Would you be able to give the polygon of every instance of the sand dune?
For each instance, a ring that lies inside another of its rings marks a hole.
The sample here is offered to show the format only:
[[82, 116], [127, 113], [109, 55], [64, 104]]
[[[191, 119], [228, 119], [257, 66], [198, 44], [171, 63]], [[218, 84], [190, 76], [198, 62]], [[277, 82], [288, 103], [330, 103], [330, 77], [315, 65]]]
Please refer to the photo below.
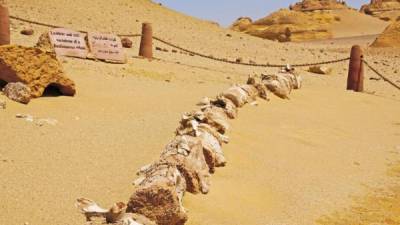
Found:
[[[16, 225], [25, 224], [85, 224], [84, 218], [74, 207], [75, 198], [85, 196], [107, 206], [117, 201], [126, 201], [133, 191], [132, 182], [138, 168], [156, 159], [163, 148], [172, 138], [181, 114], [194, 108], [196, 103], [204, 96], [214, 96], [234, 83], [244, 82], [250, 73], [275, 72], [275, 68], [257, 68], [226, 64], [183, 54], [155, 51], [156, 60], [150, 61], [132, 57], [137, 55], [138, 40], [134, 39], [134, 48], [126, 51], [130, 57], [128, 64], [118, 65], [68, 58], [62, 60], [67, 75], [76, 82], [77, 97], [47, 97], [36, 99], [26, 106], [6, 100], [7, 110], [0, 110], [0, 175], [2, 179], [0, 183], [0, 224]], [[212, 178], [211, 192], [207, 195], [187, 195], [184, 206], [189, 209], [189, 225], [214, 224], [315, 224], [320, 217], [352, 205], [352, 196], [368, 194], [367, 186], [386, 186], [388, 179], [386, 172], [388, 163], [398, 160], [400, 151], [399, 134], [400, 93], [383, 81], [369, 80], [374, 74], [366, 70], [366, 93], [346, 92], [345, 87], [348, 62], [331, 65], [335, 71], [329, 76], [316, 75], [300, 70], [305, 79], [304, 89], [293, 93], [291, 100], [285, 101], [272, 97], [270, 102], [261, 102], [258, 107], [248, 106], [241, 110], [237, 120], [232, 121], [231, 143], [224, 148], [228, 162], [227, 167], [219, 170]], [[280, 44], [226, 30], [208, 22], [186, 16], [145, 0], [114, 0], [112, 4], [101, 0], [37, 1], [15, 0], [9, 2], [11, 14], [22, 17], [78, 29], [120, 33], [138, 33], [143, 20], [154, 23], [155, 34], [180, 45], [211, 55], [233, 59], [240, 57], [245, 61], [253, 60], [260, 63], [295, 63], [312, 62], [347, 57], [352, 43], [345, 41], [337, 44], [315, 43]], [[363, 44], [367, 60], [394, 81], [399, 82], [400, 52], [392, 50], [370, 49]], [[29, 24], [13, 21], [12, 43], [32, 46], [45, 28], [33, 26], [37, 34], [31, 37], [19, 35], [19, 31]], [[40, 126], [14, 117], [18, 113], [30, 114], [36, 117], [56, 119], [59, 124]], [[372, 34], [372, 30], [357, 35]], [[155, 42], [156, 46], [171, 48]]]

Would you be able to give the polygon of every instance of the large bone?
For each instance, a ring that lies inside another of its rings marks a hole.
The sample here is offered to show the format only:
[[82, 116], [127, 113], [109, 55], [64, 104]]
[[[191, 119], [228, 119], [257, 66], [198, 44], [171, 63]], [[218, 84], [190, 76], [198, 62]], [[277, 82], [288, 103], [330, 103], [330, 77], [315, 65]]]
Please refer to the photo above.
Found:
[[206, 123], [213, 127], [219, 132], [223, 134], [228, 130], [230, 126], [228, 122], [228, 117], [224, 110], [219, 107], [211, 106], [204, 109], [203, 108], [204, 118], [201, 122]]
[[193, 126], [188, 123], [193, 123], [193, 121], [197, 121], [199, 123], [204, 123], [208, 124], [213, 127], [219, 132], [223, 134], [229, 129], [228, 116], [222, 108], [211, 105], [208, 105], [204, 107], [203, 106], [202, 111], [195, 111], [190, 113], [186, 113], [183, 115], [176, 133], [179, 135], [188, 134], [187, 128], [191, 129]]
[[202, 142], [197, 138], [192, 136], [185, 135], [181, 136], [177, 136], [172, 142], [167, 145], [165, 149], [162, 153], [160, 159], [161, 162], [168, 162], [176, 165], [180, 172], [185, 178], [186, 182], [186, 190], [194, 194], [201, 192], [201, 193], [205, 194], [209, 192], [209, 188], [210, 182], [209, 180], [210, 176], [209, 169], [206, 162], [203, 151], [203, 147]]
[[215, 173], [215, 167], [222, 167], [226, 165], [226, 160], [223, 153], [222, 148], [222, 142], [227, 142], [228, 140], [222, 136], [217, 132], [210, 126], [206, 124], [203, 124], [199, 125], [197, 130], [197, 134], [200, 139], [203, 146], [203, 150], [206, 161], [208, 166], [211, 173]]
[[227, 136], [223, 135], [217, 131], [209, 125], [204, 123], [200, 123], [193, 119], [182, 123], [181, 128], [178, 129], [177, 132], [179, 135], [189, 135], [197, 137], [201, 140], [201, 142], [203, 149], [204, 156], [210, 172], [212, 173], [215, 172], [215, 167], [221, 167], [226, 165], [226, 161], [221, 147], [223, 143], [228, 143], [229, 139]]
[[132, 213], [127, 213], [126, 211], [127, 205], [121, 202], [116, 203], [108, 210], [101, 207], [95, 202], [89, 199], [83, 198], [78, 198], [76, 204], [77, 208], [86, 216], [87, 221], [94, 221], [93, 217], [94, 218], [99, 218], [105, 220], [106, 223], [109, 223], [121, 225], [157, 225], [145, 217], [144, 216]]
[[267, 89], [265, 85], [263, 85], [260, 79], [253, 76], [249, 76], [247, 83], [247, 85], [251, 85], [255, 87], [257, 89], [258, 93], [258, 97], [259, 97], [265, 100], [269, 100], [267, 94]]
[[286, 76], [290, 79], [291, 83], [292, 83], [293, 89], [300, 89], [302, 86], [302, 77], [300, 75], [293, 71], [294, 72], [288, 72], [283, 74]]
[[187, 220], [187, 215], [182, 203], [182, 199], [186, 189], [186, 183], [184, 178], [174, 164], [161, 162], [158, 162], [143, 168], [138, 173], [139, 177], [135, 182], [136, 189], [134, 193], [131, 197], [128, 204], [127, 212], [143, 215], [154, 221], [159, 225], [183, 225]]
[[227, 98], [231, 100], [235, 105], [237, 107], [241, 107], [247, 103], [248, 103], [248, 94], [243, 89], [238, 86], [234, 86], [223, 92], [223, 94], [222, 95]]
[[289, 99], [289, 96], [293, 88], [293, 85], [290, 79], [280, 74], [276, 74], [274, 75], [263, 75], [262, 80], [263, 84], [268, 88], [268, 90], [275, 94], [277, 96], [284, 99]]
[[215, 99], [204, 98], [200, 103], [196, 104], [202, 107], [200, 108], [203, 109], [213, 106], [218, 107], [223, 109], [224, 111], [230, 119], [233, 119], [237, 117], [238, 110], [236, 106], [230, 99], [226, 98], [222, 95], [218, 95]]
[[240, 85], [239, 87], [241, 88], [247, 93], [248, 97], [247, 102], [251, 102], [255, 101], [259, 94], [259, 93], [256, 87], [252, 85], [244, 84], [246, 85]]

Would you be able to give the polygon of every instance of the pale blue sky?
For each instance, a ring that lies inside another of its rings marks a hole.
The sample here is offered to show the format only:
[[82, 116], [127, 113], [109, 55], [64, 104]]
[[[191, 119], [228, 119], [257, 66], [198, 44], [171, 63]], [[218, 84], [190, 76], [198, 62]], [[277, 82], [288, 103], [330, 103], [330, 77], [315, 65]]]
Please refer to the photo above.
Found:
[[[215, 21], [219, 23], [223, 26], [228, 26], [239, 17], [244, 16], [248, 16], [254, 19], [257, 19], [263, 17], [272, 12], [280, 8], [286, 8], [291, 4], [297, 2], [296, 0], [155, 0], [155, 2], [159, 2], [168, 7], [186, 14], [200, 18]], [[369, 0], [346, 0], [347, 4], [358, 9], [359, 9], [361, 5], [369, 2]]]

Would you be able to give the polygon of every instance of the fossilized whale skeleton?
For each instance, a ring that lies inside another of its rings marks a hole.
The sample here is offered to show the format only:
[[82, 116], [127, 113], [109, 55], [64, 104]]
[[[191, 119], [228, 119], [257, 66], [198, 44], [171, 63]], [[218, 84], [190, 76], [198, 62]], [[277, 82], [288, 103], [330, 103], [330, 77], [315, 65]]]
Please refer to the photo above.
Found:
[[120, 202], [115, 204], [109, 209], [104, 209], [93, 201], [85, 198], [78, 199], [76, 203], [77, 208], [85, 215], [89, 222], [98, 217], [107, 223], [114, 223], [122, 225], [183, 225], [188, 219], [186, 211], [182, 204], [182, 200], [186, 192], [195, 194], [200, 193], [207, 194], [210, 188], [210, 176], [217, 167], [223, 167], [227, 163], [222, 150], [222, 145], [228, 143], [229, 139], [225, 134], [230, 128], [228, 120], [236, 118], [239, 108], [248, 103], [254, 103], [257, 98], [268, 100], [267, 93], [271, 92], [282, 99], [288, 99], [293, 89], [300, 89], [302, 82], [301, 77], [288, 66], [277, 73], [270, 75], [250, 76], [246, 84], [233, 86], [213, 99], [205, 98], [198, 103], [200, 109], [184, 114], [176, 131], [176, 136], [165, 148], [161, 153], [159, 160], [141, 168], [137, 174], [138, 178], [133, 182], [135, 190], [127, 204]]

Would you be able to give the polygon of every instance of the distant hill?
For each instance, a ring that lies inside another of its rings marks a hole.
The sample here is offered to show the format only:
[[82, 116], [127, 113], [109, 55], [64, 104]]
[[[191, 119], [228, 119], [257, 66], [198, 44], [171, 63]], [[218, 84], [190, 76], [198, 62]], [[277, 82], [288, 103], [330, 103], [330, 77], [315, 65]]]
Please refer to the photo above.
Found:
[[375, 17], [385, 21], [396, 21], [399, 17], [400, 19], [400, 0], [371, 0], [370, 4], [363, 5], [360, 10], [363, 13], [374, 16]]
[[[233, 30], [245, 33], [266, 39], [284, 42], [292, 41], [294, 42], [342, 37], [346, 37], [368, 35], [381, 33], [388, 23], [373, 18], [349, 8], [343, 1], [325, 0], [320, 1], [314, 0], [305, 0], [289, 7], [289, 9], [282, 9], [256, 21], [252, 21], [249, 17], [242, 17], [235, 21], [230, 28]], [[355, 25], [354, 21], [358, 23]]]
[[372, 47], [395, 47], [400, 48], [400, 20], [394, 22], [386, 28], [384, 32], [378, 37], [372, 45]]

